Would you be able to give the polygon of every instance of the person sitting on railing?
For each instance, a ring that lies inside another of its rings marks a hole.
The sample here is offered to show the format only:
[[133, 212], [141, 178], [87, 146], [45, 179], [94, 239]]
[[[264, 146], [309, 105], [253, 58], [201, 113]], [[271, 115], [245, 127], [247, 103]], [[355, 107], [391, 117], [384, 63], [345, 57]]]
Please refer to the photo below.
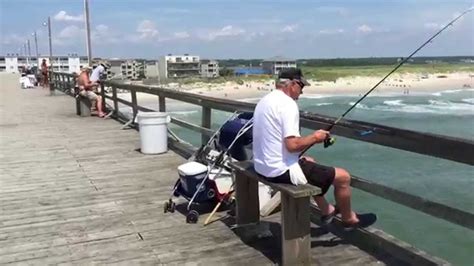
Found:
[[102, 98], [95, 92], [99, 84], [90, 80], [89, 76], [91, 69], [89, 66], [84, 66], [78, 78], [79, 95], [90, 99], [92, 112], [95, 107], [97, 108], [97, 115], [100, 117], [104, 117], [105, 115], [103, 111], [102, 102]]
[[[303, 77], [300, 69], [294, 68], [281, 70], [276, 85], [276, 89], [262, 98], [255, 107], [253, 130], [253, 154], [255, 171], [269, 182], [293, 184], [297, 185], [309, 183], [321, 188], [322, 193], [314, 197], [316, 202], [322, 213], [321, 222], [328, 225], [339, 211], [346, 230], [352, 230], [359, 226], [366, 226], [351, 209], [351, 191], [350, 184], [351, 176], [347, 171], [341, 168], [330, 167], [316, 163], [312, 157], [300, 157], [300, 153], [307, 147], [315, 143], [321, 143], [329, 136], [329, 132], [324, 130], [318, 130], [307, 136], [300, 136], [299, 118], [300, 119], [299, 111], [296, 101], [302, 93], [303, 87], [310, 84]], [[337, 208], [327, 202], [324, 195], [333, 184]]]

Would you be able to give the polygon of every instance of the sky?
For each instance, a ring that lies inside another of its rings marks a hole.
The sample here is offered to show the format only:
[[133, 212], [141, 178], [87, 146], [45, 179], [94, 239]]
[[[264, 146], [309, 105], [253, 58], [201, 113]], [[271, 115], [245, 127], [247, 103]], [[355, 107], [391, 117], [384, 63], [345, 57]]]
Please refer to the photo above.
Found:
[[[408, 55], [457, 15], [473, 6], [474, 0], [300, 0], [135, 0], [89, 0], [92, 47], [92, 56], [108, 58], [141, 58], [154, 59], [167, 54], [190, 54], [212, 59], [244, 58], [266, 58], [277, 56], [299, 59], [309, 58], [400, 57]], [[39, 54], [49, 54], [47, 28], [42, 25], [50, 15], [52, 28], [53, 54], [64, 55], [72, 53], [86, 55], [84, 11], [84, 0], [0, 0], [0, 54], [22, 53], [25, 41], [30, 40], [32, 55], [35, 50], [33, 31], [37, 32]], [[470, 12], [421, 51], [417, 56], [433, 56], [474, 55], [474, 12]]]

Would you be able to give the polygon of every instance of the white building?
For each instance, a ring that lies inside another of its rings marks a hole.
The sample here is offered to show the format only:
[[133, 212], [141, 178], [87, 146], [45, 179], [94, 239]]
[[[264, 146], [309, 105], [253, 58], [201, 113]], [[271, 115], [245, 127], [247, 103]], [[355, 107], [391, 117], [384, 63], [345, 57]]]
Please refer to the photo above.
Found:
[[146, 78], [155, 78], [159, 77], [159, 70], [158, 61], [152, 60], [148, 60], [145, 64], [145, 74]]
[[218, 77], [219, 75], [219, 68], [218, 61], [214, 60], [207, 60], [203, 59], [200, 63], [201, 63], [201, 77], [206, 78], [211, 78]]
[[[0, 71], [4, 71], [10, 73], [19, 73], [23, 67], [31, 67], [35, 66], [40, 67], [42, 63], [43, 59], [45, 59], [48, 66], [50, 65], [50, 61], [49, 56], [29, 57], [14, 55], [7, 54], [7, 56], [0, 56]], [[73, 54], [66, 56], [52, 56], [52, 67], [54, 71], [64, 72], [71, 73], [79, 73], [81, 68], [85, 65], [87, 65], [87, 57], [79, 57], [78, 55]]]
[[195, 76], [200, 76], [200, 61], [199, 56], [195, 56], [187, 54], [181, 55], [170, 55], [160, 57], [158, 63], [159, 76], [161, 79], [176, 78], [188, 77]]
[[145, 76], [145, 69], [144, 64], [142, 61], [134, 60], [128, 60], [124, 62], [121, 65], [122, 78], [125, 79], [135, 80], [144, 78]]
[[265, 72], [269, 74], [276, 75], [278, 75], [281, 70], [287, 68], [295, 68], [297, 67], [296, 62], [296, 60], [282, 57], [281, 56], [277, 56], [264, 60], [262, 63], [262, 67]]

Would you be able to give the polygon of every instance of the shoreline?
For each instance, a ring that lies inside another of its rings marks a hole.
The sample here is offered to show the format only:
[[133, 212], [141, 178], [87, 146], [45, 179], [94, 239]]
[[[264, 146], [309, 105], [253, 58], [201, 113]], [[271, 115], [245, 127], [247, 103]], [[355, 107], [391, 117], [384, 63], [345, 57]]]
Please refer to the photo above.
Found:
[[[426, 75], [414, 74], [396, 74], [391, 76], [378, 86], [371, 94], [371, 96], [403, 96], [431, 94], [438, 93], [449, 90], [465, 90], [474, 88], [474, 73], [466, 72], [456, 72], [454, 73], [443, 73]], [[246, 81], [242, 84], [238, 84], [230, 81], [219, 84], [198, 82], [194, 84], [169, 86], [165, 88], [224, 99], [245, 100], [256, 100], [271, 92], [274, 88], [274, 80], [269, 79], [265, 81]], [[308, 80], [312, 85], [304, 88], [301, 98], [315, 98], [337, 96], [361, 96], [371, 89], [375, 85], [384, 77], [360, 76], [355, 77], [341, 78], [334, 82], [324, 81]], [[143, 93], [137, 93], [138, 100], [157, 104], [156, 96]], [[119, 93], [119, 97], [130, 101], [129, 93]], [[173, 105], [174, 100], [167, 100]]]

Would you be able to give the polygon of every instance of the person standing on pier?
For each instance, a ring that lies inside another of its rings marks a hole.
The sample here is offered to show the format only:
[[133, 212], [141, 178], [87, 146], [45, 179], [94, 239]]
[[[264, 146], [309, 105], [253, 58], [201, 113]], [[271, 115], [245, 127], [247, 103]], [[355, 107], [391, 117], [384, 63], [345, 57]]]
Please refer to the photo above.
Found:
[[90, 76], [90, 80], [92, 83], [96, 83], [99, 84], [103, 78], [104, 75], [106, 75], [106, 65], [104, 62], [100, 62], [98, 66], [95, 68], [93, 70]]
[[41, 84], [43, 88], [47, 88], [49, 86], [48, 75], [48, 67], [45, 59], [42, 60], [41, 69], [41, 75], [42, 73], [41, 80]]
[[[321, 222], [328, 225], [339, 211], [346, 231], [352, 230], [359, 226], [364, 226], [355, 212], [351, 211], [351, 191], [350, 184], [351, 176], [347, 171], [341, 168], [330, 167], [316, 163], [312, 157], [300, 157], [300, 152], [314, 143], [321, 143], [329, 136], [329, 132], [324, 130], [318, 130], [307, 136], [301, 136], [299, 122], [300, 116], [296, 101], [302, 93], [303, 87], [310, 84], [303, 77], [300, 69], [294, 68], [282, 70], [276, 83], [276, 89], [261, 99], [255, 108], [253, 130], [253, 147], [254, 165], [256, 172], [270, 182], [293, 184], [296, 185], [309, 183], [321, 188], [322, 193], [314, 197], [316, 202], [322, 213]], [[337, 206], [336, 207], [328, 203], [324, 196], [332, 184]]]
[[102, 105], [102, 99], [95, 91], [97, 88], [99, 84], [96, 82], [92, 82], [89, 77], [90, 71], [91, 73], [91, 69], [89, 66], [85, 66], [82, 70], [78, 78], [79, 95], [88, 98], [91, 102], [91, 108], [97, 108], [97, 115], [101, 118], [105, 116]]

